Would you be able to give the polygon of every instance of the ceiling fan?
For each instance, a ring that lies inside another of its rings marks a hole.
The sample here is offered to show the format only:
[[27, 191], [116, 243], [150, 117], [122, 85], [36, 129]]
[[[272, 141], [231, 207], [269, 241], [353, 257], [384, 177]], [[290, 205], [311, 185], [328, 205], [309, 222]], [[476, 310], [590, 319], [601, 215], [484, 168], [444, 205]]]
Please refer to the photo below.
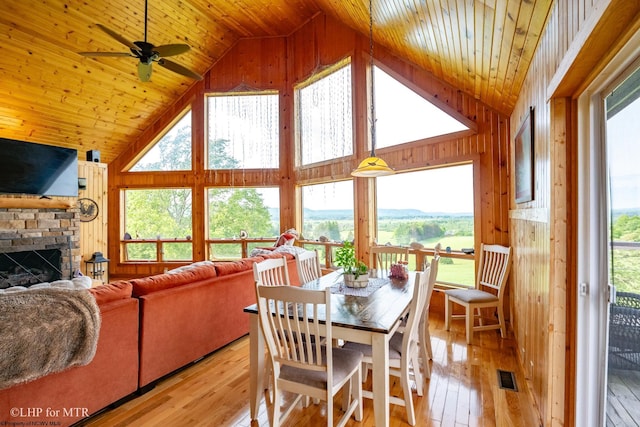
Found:
[[175, 62], [164, 58], [177, 55], [190, 51], [190, 46], [186, 44], [170, 44], [155, 46], [147, 41], [147, 23], [148, 19], [147, 12], [148, 5], [146, 0], [145, 1], [145, 16], [144, 41], [136, 41], [132, 42], [114, 31], [101, 24], [96, 24], [97, 27], [113, 38], [129, 48], [131, 52], [79, 52], [79, 54], [84, 56], [105, 57], [134, 57], [139, 59], [138, 68], [138, 76], [141, 81], [146, 82], [150, 80], [152, 72], [152, 64], [155, 62], [160, 66], [174, 72], [193, 79], [202, 80], [202, 76]]

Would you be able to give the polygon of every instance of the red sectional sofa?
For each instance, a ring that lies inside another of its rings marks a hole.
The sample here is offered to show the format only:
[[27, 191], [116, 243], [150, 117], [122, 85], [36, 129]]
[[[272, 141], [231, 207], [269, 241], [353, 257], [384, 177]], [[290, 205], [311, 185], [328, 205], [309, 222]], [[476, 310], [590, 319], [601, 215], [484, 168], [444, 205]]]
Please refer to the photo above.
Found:
[[98, 411], [112, 403], [136, 391], [138, 387], [138, 330], [139, 306], [138, 300], [132, 297], [132, 285], [128, 283], [119, 283], [90, 289], [96, 298], [102, 318], [96, 353], [91, 362], [87, 365], [73, 368], [6, 389], [0, 390], [0, 425], [46, 425], [69, 425]]
[[68, 426], [99, 411], [136, 391], [142, 392], [152, 387], [155, 381], [199, 359], [249, 333], [249, 318], [242, 310], [255, 302], [253, 264], [266, 258], [286, 256], [291, 284], [300, 285], [294, 258], [289, 254], [275, 253], [231, 262], [199, 263], [167, 273], [104, 285], [90, 290], [96, 297], [102, 316], [102, 322], [96, 355], [88, 365], [74, 368], [0, 391], [0, 422], [14, 423], [36, 421], [51, 425]]
[[[139, 386], [143, 387], [171, 372], [210, 353], [249, 333], [249, 319], [243, 311], [246, 306], [255, 303], [255, 289], [253, 275], [253, 264], [265, 258], [261, 256], [230, 262], [218, 262], [173, 274], [169, 273], [131, 281], [134, 296], [140, 298], [140, 357]], [[292, 255], [287, 255], [291, 283], [298, 284], [296, 265]], [[282, 256], [273, 254], [265, 257]]]

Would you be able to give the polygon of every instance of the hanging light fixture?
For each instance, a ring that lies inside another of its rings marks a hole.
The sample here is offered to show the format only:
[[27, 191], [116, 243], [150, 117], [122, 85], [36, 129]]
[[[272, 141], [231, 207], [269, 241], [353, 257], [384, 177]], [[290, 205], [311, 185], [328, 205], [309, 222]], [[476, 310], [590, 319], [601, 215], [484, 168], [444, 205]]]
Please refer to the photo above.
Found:
[[370, 20], [369, 25], [370, 47], [370, 115], [371, 151], [370, 156], [363, 160], [355, 170], [350, 175], [360, 177], [379, 177], [394, 174], [395, 171], [389, 167], [385, 161], [375, 155], [376, 130], [375, 127], [376, 121], [375, 112], [374, 89], [374, 82], [373, 31], [373, 13], [372, 4], [373, 0], [369, 0], [369, 10]]

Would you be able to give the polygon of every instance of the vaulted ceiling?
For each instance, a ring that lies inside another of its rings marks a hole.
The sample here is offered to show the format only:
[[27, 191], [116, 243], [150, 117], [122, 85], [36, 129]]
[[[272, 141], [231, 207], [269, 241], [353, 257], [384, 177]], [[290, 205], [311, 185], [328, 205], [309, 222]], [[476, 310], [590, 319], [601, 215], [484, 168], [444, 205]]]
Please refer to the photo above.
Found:
[[[110, 162], [154, 122], [155, 118], [191, 86], [195, 81], [155, 65], [151, 82], [139, 82], [136, 58], [84, 57], [78, 51], [128, 52], [128, 48], [96, 26], [102, 24], [130, 41], [144, 40], [145, 0], [5, 0], [0, 2], [0, 137], [71, 147], [83, 152], [90, 149], [101, 149], [102, 161]], [[503, 113], [509, 114], [515, 103], [551, 6], [552, 0], [373, 0], [374, 37], [375, 42]], [[156, 45], [186, 43], [192, 50], [170, 59], [202, 75], [240, 39], [290, 35], [318, 13], [326, 13], [368, 37], [369, 31], [369, 0], [148, 0], [148, 41]]]

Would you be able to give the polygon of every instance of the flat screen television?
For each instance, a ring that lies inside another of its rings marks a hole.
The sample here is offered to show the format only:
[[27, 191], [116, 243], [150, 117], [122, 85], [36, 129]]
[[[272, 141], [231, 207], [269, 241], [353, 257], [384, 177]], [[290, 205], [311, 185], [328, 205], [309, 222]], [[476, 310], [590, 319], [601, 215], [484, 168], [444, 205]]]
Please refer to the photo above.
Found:
[[77, 150], [61, 147], [0, 138], [0, 193], [24, 194], [48, 196], [63, 196], [78, 197], [78, 159]]

